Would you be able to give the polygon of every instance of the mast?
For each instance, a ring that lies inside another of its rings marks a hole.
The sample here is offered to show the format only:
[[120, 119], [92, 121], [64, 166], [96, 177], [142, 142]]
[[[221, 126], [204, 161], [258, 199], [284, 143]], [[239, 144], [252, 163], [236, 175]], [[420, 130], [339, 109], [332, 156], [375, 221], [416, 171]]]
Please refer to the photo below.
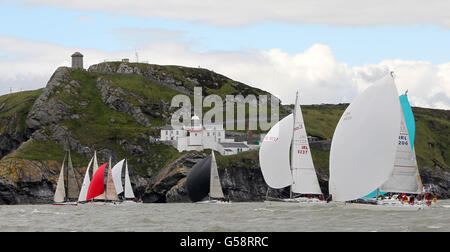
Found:
[[[69, 169], [68, 167], [65, 171], [65, 181], [64, 185], [65, 191], [64, 201], [68, 201], [69, 199], [68, 195], [69, 185], [68, 187], [69, 179]], [[70, 149], [66, 154], [66, 156], [68, 152], [68, 156], [70, 159]]]
[[[292, 132], [293, 137], [294, 135], [294, 133], [296, 121], [296, 112], [298, 104], [298, 91], [296, 91], [296, 96], [295, 105], [293, 113], [293, 119]], [[294, 136], [293, 138], [292, 136], [291, 143], [291, 174], [293, 174], [293, 164], [292, 160], [295, 154], [294, 153], [295, 150], [294, 145]], [[293, 188], [293, 183], [296, 181], [292, 180], [292, 183], [290, 187], [290, 196], [291, 200], [293, 197], [292, 186]]]

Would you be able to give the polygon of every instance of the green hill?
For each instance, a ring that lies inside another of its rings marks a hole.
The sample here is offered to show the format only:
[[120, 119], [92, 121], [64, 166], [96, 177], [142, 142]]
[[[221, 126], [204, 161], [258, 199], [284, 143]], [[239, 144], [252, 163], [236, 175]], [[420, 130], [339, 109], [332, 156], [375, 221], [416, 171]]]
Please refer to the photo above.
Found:
[[[139, 197], [152, 201], [165, 201], [165, 196], [154, 187], [163, 170], [177, 160], [189, 160], [186, 153], [179, 153], [174, 147], [154, 141], [159, 138], [160, 127], [169, 124], [171, 115], [177, 108], [170, 107], [172, 97], [178, 94], [187, 94], [192, 100], [194, 87], [202, 86], [204, 95], [216, 94], [222, 97], [226, 95], [254, 95], [269, 94], [264, 91], [230, 79], [224, 76], [205, 69], [132, 63], [110, 62], [91, 66], [88, 71], [61, 67], [57, 69], [44, 89], [22, 92], [0, 96], [0, 203], [37, 202], [51, 202], [59, 170], [59, 163], [63, 160], [66, 150], [71, 149], [76, 174], [80, 185], [88, 162], [94, 151], [98, 152], [99, 162], [106, 162], [110, 155], [117, 161], [125, 157], [129, 161], [132, 177], [132, 182]], [[419, 108], [414, 108], [417, 128], [415, 147], [419, 165], [423, 176], [429, 176], [434, 184], [442, 174], [448, 174], [450, 155], [448, 151], [449, 140], [450, 111]], [[306, 105], [302, 107], [308, 134], [323, 140], [331, 140], [336, 125], [347, 104], [337, 105]], [[253, 172], [245, 176], [257, 176], [262, 181], [256, 153], [246, 153], [236, 156], [218, 157], [218, 162], [222, 165], [222, 169], [249, 169]], [[315, 164], [324, 186], [328, 178], [328, 161], [329, 149], [314, 148], [312, 153]], [[280, 110], [281, 116], [287, 115], [292, 106], [281, 106]], [[230, 178], [230, 187], [246, 187], [235, 183], [244, 183]], [[171, 182], [173, 187], [185, 175], [184, 173]], [[262, 191], [265, 185], [261, 184], [258, 190]], [[242, 193], [235, 197], [245, 198]], [[14, 195], [9, 197], [1, 195]]]

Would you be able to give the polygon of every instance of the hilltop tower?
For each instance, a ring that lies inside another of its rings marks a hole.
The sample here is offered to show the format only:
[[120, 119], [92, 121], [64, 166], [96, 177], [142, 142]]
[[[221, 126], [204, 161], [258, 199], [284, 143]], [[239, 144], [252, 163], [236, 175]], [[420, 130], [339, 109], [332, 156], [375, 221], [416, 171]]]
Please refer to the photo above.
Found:
[[76, 52], [71, 56], [72, 58], [72, 68], [75, 69], [83, 69], [83, 56], [80, 52]]

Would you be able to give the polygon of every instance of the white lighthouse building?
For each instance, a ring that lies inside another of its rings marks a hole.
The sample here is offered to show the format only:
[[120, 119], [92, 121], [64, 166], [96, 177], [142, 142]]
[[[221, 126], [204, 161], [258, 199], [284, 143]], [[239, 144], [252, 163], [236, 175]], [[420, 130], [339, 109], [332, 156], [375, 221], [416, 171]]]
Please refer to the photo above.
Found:
[[[201, 151], [205, 149], [212, 149], [219, 152], [223, 155], [230, 155], [249, 150], [250, 148], [247, 144], [247, 142], [234, 142], [234, 139], [225, 139], [225, 130], [223, 129], [223, 125], [219, 124], [206, 125], [202, 125], [199, 117], [195, 115], [191, 118], [191, 125], [177, 130], [170, 126], [166, 126], [161, 129], [161, 136], [160, 141], [170, 142], [179, 152], [196, 150], [197, 151]], [[236, 144], [229, 144], [234, 143]]]

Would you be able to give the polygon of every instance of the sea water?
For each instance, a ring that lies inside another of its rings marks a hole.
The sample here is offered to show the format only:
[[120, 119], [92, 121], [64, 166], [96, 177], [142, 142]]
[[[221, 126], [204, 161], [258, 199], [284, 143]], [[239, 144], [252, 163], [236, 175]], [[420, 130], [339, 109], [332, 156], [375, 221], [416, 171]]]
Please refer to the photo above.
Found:
[[306, 231], [450, 231], [450, 200], [439, 200], [437, 207], [418, 211], [378, 210], [350, 209], [334, 203], [307, 206], [291, 203], [280, 205], [271, 205], [261, 202], [238, 203], [213, 205], [207, 204], [183, 203], [119, 205], [92, 205], [88, 204], [76, 206], [31, 205], [0, 205], [0, 231], [66, 231], [70, 232], [99, 231], [113, 232], [117, 231], [190, 232], [219, 232], [238, 231], [272, 232], [285, 231], [289, 232]]

